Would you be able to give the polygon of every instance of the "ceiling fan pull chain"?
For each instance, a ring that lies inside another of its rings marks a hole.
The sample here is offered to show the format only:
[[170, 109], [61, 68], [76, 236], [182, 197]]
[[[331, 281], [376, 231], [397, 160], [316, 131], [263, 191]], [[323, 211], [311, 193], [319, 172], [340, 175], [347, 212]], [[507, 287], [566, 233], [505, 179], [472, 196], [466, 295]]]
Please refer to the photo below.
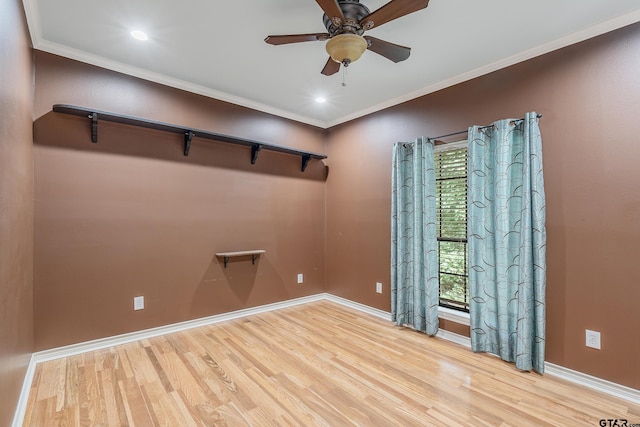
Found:
[[348, 68], [346, 64], [345, 66], [342, 67], [343, 71], [343, 76], [342, 87], [346, 87], [347, 86], [346, 82], [347, 72]]

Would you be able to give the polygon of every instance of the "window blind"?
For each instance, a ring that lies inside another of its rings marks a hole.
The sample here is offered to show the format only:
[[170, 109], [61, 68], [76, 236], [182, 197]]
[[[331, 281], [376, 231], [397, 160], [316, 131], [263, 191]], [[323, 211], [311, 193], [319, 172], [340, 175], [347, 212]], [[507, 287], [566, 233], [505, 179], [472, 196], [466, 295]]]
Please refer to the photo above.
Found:
[[440, 304], [449, 307], [468, 311], [467, 264], [467, 151], [466, 147], [435, 152], [436, 196], [437, 233], [439, 256]]

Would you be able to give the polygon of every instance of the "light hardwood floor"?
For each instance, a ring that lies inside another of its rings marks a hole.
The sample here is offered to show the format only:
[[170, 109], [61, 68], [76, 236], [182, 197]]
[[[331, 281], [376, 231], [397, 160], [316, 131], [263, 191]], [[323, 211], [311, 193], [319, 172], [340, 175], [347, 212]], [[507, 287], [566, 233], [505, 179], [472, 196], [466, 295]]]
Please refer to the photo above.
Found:
[[598, 426], [600, 419], [627, 419], [630, 423], [640, 423], [640, 407], [546, 376], [516, 371], [513, 366], [489, 355], [475, 354], [465, 347], [396, 326], [391, 323], [331, 302], [323, 301], [280, 310], [39, 364], [36, 369], [24, 426], [336, 426]]

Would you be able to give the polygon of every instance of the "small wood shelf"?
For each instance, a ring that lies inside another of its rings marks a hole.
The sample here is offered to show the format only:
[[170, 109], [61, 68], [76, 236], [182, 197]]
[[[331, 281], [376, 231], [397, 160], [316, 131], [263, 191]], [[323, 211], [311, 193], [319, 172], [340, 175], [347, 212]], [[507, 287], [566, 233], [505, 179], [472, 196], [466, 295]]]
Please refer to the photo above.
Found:
[[228, 261], [228, 259], [232, 257], [251, 256], [252, 261], [252, 265], [255, 264], [255, 260], [257, 256], [266, 252], [265, 250], [259, 249], [257, 250], [236, 251], [234, 252], [225, 252], [215, 253], [216, 257], [221, 257], [224, 261], [224, 267], [226, 268]]

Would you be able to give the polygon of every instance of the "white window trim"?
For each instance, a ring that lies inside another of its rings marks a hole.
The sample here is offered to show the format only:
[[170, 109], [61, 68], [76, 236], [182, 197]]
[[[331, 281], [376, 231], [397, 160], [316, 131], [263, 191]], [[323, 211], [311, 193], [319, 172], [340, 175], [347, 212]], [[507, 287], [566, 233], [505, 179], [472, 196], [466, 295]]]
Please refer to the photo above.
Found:
[[438, 309], [438, 317], [441, 319], [468, 326], [470, 326], [470, 318], [469, 313], [458, 310], [451, 309], [447, 307], [439, 306]]

